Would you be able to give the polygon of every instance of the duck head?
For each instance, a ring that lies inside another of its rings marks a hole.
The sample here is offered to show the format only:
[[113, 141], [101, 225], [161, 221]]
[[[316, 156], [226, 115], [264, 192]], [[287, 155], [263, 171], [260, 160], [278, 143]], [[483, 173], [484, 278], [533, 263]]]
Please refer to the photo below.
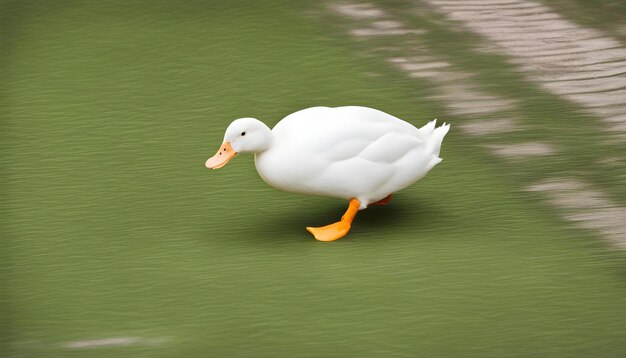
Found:
[[272, 130], [259, 120], [252, 118], [241, 118], [232, 122], [226, 130], [223, 142], [216, 154], [205, 162], [205, 166], [210, 169], [217, 169], [222, 167], [237, 154], [248, 152], [257, 153], [265, 151], [270, 147], [272, 140]]

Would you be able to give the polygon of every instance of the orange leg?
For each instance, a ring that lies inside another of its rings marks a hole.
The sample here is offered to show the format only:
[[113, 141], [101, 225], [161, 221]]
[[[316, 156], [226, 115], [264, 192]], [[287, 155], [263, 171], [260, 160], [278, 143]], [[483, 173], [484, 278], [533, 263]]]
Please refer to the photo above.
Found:
[[340, 221], [323, 227], [307, 227], [306, 229], [313, 234], [314, 237], [319, 241], [329, 242], [330, 241], [334, 241], [346, 235], [349, 231], [351, 227], [351, 224], [357, 213], [360, 205], [359, 199], [351, 199], [347, 210]]
[[391, 200], [393, 196], [393, 194], [389, 194], [388, 196], [374, 203], [370, 204], [371, 205], [381, 205], [383, 206], [388, 204]]

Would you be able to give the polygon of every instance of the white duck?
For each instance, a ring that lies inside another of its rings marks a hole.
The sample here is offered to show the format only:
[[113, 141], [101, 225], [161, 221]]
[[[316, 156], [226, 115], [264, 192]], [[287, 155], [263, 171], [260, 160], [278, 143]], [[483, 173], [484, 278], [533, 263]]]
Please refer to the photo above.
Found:
[[376, 109], [356, 106], [335, 107], [314, 107], [298, 111], [287, 116], [272, 129], [255, 118], [241, 118], [232, 122], [226, 130], [223, 143], [217, 153], [205, 162], [206, 168], [219, 169], [238, 153], [245, 152], [255, 153], [256, 169], [264, 181], [275, 188], [296, 193], [334, 197], [349, 200], [349, 207], [340, 221], [323, 227], [306, 227], [318, 241], [333, 241], [346, 235], [357, 212], [372, 204], [386, 205], [392, 194], [411, 185], [428, 173], [440, 161], [439, 154], [442, 142], [450, 127], [445, 124], [435, 129], [436, 119], [419, 129], [400, 119]]

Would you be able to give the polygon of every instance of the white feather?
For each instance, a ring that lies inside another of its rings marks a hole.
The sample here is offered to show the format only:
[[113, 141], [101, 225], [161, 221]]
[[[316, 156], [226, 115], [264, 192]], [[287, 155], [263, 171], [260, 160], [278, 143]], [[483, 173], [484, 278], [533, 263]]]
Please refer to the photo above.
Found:
[[299, 193], [334, 197], [346, 199], [357, 198], [361, 203], [361, 209], [393, 193], [403, 189], [420, 179], [440, 161], [439, 154], [442, 142], [449, 129], [447, 123], [435, 129], [436, 119], [419, 129], [400, 119], [378, 110], [365, 107], [350, 106], [333, 108], [325, 107], [313, 107], [293, 113], [281, 120], [271, 131], [271, 144], [268, 149], [257, 153], [255, 159], [257, 171], [268, 184], [283, 190]]

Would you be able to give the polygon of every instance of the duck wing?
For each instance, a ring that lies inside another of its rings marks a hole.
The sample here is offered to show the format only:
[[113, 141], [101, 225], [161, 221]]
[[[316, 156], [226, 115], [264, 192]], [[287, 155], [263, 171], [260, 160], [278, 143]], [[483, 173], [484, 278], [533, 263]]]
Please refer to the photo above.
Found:
[[417, 128], [406, 122], [384, 112], [375, 109], [364, 107], [349, 106], [347, 107], [327, 108], [328, 129], [332, 129], [324, 133], [326, 148], [320, 148], [321, 155], [330, 161], [344, 160], [352, 158], [358, 158], [381, 164], [390, 164], [400, 159], [410, 151], [423, 145], [423, 135]]
[[423, 146], [424, 142], [416, 137], [402, 133], [392, 132], [388, 132], [371, 143], [356, 155], [358, 157], [363, 158], [376, 163], [386, 163], [390, 164], [398, 161], [410, 152]]

